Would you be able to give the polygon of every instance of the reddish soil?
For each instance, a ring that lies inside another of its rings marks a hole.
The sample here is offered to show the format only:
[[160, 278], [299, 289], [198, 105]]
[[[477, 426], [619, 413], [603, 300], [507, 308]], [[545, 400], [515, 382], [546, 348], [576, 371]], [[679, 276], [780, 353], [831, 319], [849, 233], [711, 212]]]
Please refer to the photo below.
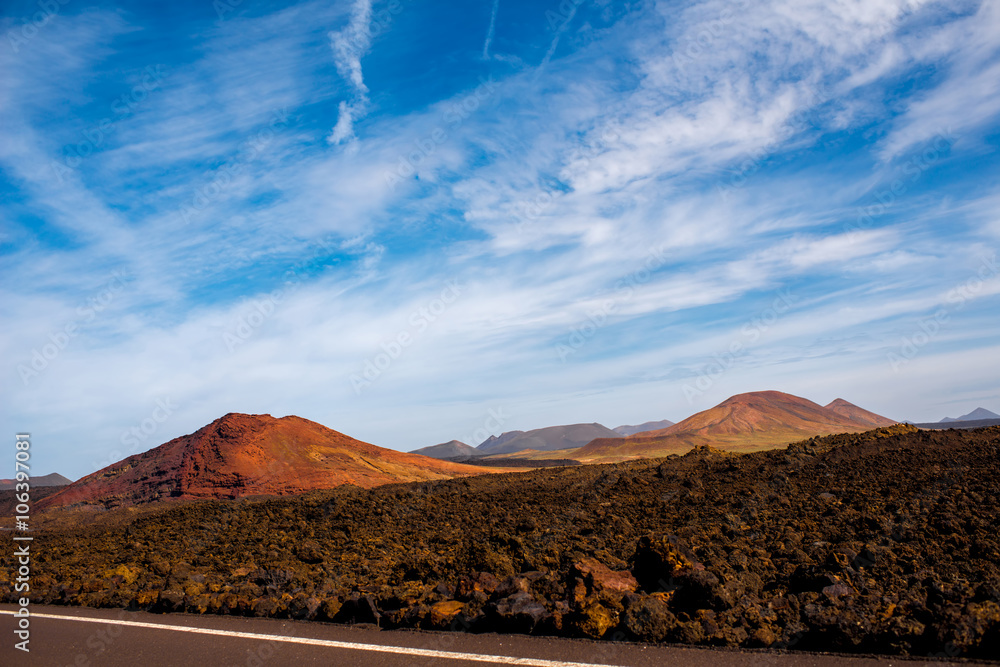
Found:
[[882, 416], [859, 407], [843, 399], [839, 398], [825, 406], [825, 407], [859, 424], [866, 425], [872, 428], [888, 426], [898, 422]]
[[621, 440], [605, 439], [595, 440], [572, 453], [572, 458], [586, 462], [614, 458], [664, 456], [674, 453], [680, 454], [695, 446], [710, 445], [726, 450], [745, 451], [781, 446], [808, 437], [847, 432], [860, 432], [873, 428], [872, 418], [883, 420], [877, 425], [884, 426], [894, 423], [843, 401], [836, 411], [803, 398], [777, 391], [762, 391], [736, 395], [714, 407], [698, 413], [666, 429], [639, 433]]
[[865, 425], [856, 423], [853, 419], [823, 407], [807, 399], [776, 391], [763, 391], [736, 395], [713, 408], [696, 414], [667, 429], [637, 435], [636, 438], [653, 437], [681, 434], [716, 435], [737, 435], [762, 431], [798, 429], [815, 433], [815, 428], [824, 428], [831, 432], [858, 431]]
[[393, 482], [435, 480], [470, 474], [483, 474], [484, 468], [466, 466], [382, 448], [358, 440], [300, 417], [275, 418], [269, 415], [250, 415], [230, 413], [190, 435], [177, 438], [144, 453], [132, 456], [81, 479], [37, 503], [37, 510], [83, 503], [111, 507], [144, 503], [166, 499], [228, 499], [257, 495], [289, 495], [346, 484], [367, 488]]

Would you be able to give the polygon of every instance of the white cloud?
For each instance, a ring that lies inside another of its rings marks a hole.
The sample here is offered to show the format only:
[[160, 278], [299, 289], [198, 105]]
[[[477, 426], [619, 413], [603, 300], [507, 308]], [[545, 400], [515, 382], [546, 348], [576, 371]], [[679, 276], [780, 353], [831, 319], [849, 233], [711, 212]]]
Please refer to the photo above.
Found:
[[346, 140], [354, 137], [353, 124], [354, 107], [342, 100], [339, 104], [339, 113], [337, 122], [333, 129], [328, 141], [335, 144], [339, 144]]
[[364, 82], [361, 59], [368, 51], [371, 45], [371, 32], [370, 27], [372, 12], [372, 0], [355, 0], [349, 24], [342, 30], [330, 33], [331, 47], [334, 53], [334, 61], [339, 75], [349, 81], [354, 90], [353, 102], [349, 104], [342, 101], [339, 106], [339, 116], [334, 129], [328, 139], [330, 143], [339, 144], [354, 137], [353, 124], [357, 117], [362, 114], [368, 105], [368, 89]]
[[899, 237], [893, 230], [881, 229], [875, 230], [854, 232], [813, 240], [795, 239], [791, 240], [778, 249], [778, 253], [798, 270], [809, 269], [822, 265], [834, 264], [848, 264], [854, 259], [887, 252], [899, 245]]
[[1000, 7], [996, 2], [981, 2], [975, 14], [942, 28], [924, 49], [928, 56], [940, 56], [942, 51], [946, 51], [948, 75], [937, 86], [908, 103], [906, 111], [897, 122], [894, 130], [881, 145], [880, 155], [885, 160], [889, 160], [911, 148], [938, 136], [955, 137], [964, 140], [1000, 115]]
[[[403, 116], [373, 114], [361, 62], [371, 48], [372, 4], [358, 1], [340, 32], [305, 19], [321, 5], [225, 22], [209, 35], [198, 58], [173, 72], [163, 92], [122, 128], [118, 144], [92, 159], [84, 177], [56, 189], [40, 175], [58, 146], [26, 108], [52, 109], [57, 80], [75, 100], [100, 39], [70, 53], [80, 64], [48, 72], [38, 63], [0, 81], [6, 123], [2, 157], [31, 206], [51, 224], [75, 230], [82, 248], [47, 249], [32, 239], [7, 260], [21, 294], [2, 294], [18, 329], [3, 344], [4, 357], [19, 362], [66, 321], [116, 261], [132, 267], [137, 279], [104, 319], [71, 344], [31, 390], [10, 395], [13, 412], [38, 425], [64, 419], [88, 432], [92, 450], [116, 446], [119, 433], [146, 416], [157, 397], [170, 396], [183, 407], [157, 441], [193, 430], [228, 410], [300, 414], [377, 444], [411, 448], [471, 433], [484, 406], [509, 405], [518, 415], [505, 428], [535, 427], [563, 421], [635, 422], [666, 417], [676, 419], [738, 391], [773, 387], [817, 397], [828, 390], [892, 415], [927, 409], [928, 397], [905, 392], [883, 366], [886, 350], [970, 276], [966, 255], [999, 239], [995, 195], [967, 195], [929, 210], [924, 199], [899, 200], [891, 226], [844, 234], [859, 199], [893, 172], [859, 150], [842, 160], [822, 142], [857, 141], [886, 126], [887, 80], [927, 63], [942, 65], [939, 86], [922, 97], [901, 100], [904, 112], [883, 145], [888, 154], [905, 149], [942, 118], [960, 114], [946, 94], [969, 106], [967, 136], [990, 121], [989, 32], [966, 21], [922, 23], [937, 3], [787, 2], [739, 4], [729, 19], [730, 3], [663, 4], [656, 15], [630, 16], [564, 56], [549, 33], [533, 54], [550, 47], [545, 66], [506, 74], [456, 123], [448, 113], [474, 93], [474, 86]], [[769, 305], [780, 287], [790, 287], [800, 302], [697, 407], [686, 404], [678, 377], [696, 372]], [[233, 157], [235, 143], [258, 131], [278, 104], [289, 107], [290, 121], [190, 226], [178, 229], [176, 205]], [[360, 397], [347, 381], [453, 277], [465, 284], [463, 295]], [[231, 354], [223, 339], [271, 288], [283, 265], [308, 252], [308, 239], [332, 237], [333, 265], [287, 288], [274, 314]], [[999, 289], [993, 281], [979, 291], [919, 363], [939, 372], [956, 345], [994, 353], [982, 338]], [[618, 298], [604, 324], [566, 364], [554, 347], [610, 300]], [[625, 299], [617, 286], [662, 245], [667, 261]], [[971, 364], [958, 358], [971, 373], [934, 385], [961, 395], [965, 378], [986, 384], [989, 370]], [[298, 116], [337, 103], [337, 124], [310, 129]], [[495, 2], [480, 67], [495, 68]], [[327, 77], [330, 47], [347, 97], [334, 100]], [[439, 128], [447, 135], [424, 156], [414, 152]], [[386, 182], [402, 163], [413, 168], [398, 184]], [[352, 141], [360, 118], [366, 117], [364, 146]], [[329, 151], [325, 137], [356, 150]], [[71, 439], [72, 431], [51, 429], [46, 437]]]
[[494, 0], [492, 7], [489, 25], [483, 48], [483, 58], [486, 59], [490, 58], [489, 49], [494, 36], [496, 19], [498, 11], [499, 0]]

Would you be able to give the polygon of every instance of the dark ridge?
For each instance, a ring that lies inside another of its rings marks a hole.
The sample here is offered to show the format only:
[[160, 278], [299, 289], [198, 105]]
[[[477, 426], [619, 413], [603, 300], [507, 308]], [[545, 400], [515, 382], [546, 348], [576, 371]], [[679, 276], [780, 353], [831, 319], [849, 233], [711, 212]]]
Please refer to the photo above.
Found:
[[569, 459], [542, 459], [538, 460], [515, 458], [487, 459], [475, 457], [464, 458], [462, 457], [447, 459], [455, 463], [487, 467], [510, 468], [538, 468], [555, 467], [576, 466], [583, 465], [580, 461]]
[[[50, 473], [52, 474], [31, 477], [29, 482], [32, 489], [44, 487], [56, 487], [68, 485], [73, 481], [58, 473]], [[13, 479], [0, 479], [0, 490], [13, 490], [18, 482]]]
[[912, 424], [921, 429], [944, 430], [951, 429], [971, 429], [995, 426], [1000, 425], [1000, 419], [986, 419], [984, 420], [956, 421]]
[[[15, 516], [15, 507], [19, 504], [16, 499], [17, 492], [14, 490], [0, 490], [0, 516], [4, 517], [8, 519], [7, 524], [11, 521], [9, 518]], [[33, 487], [29, 490], [29, 507], [34, 508], [34, 503], [63, 489], [66, 486], [45, 486], [37, 488]]]

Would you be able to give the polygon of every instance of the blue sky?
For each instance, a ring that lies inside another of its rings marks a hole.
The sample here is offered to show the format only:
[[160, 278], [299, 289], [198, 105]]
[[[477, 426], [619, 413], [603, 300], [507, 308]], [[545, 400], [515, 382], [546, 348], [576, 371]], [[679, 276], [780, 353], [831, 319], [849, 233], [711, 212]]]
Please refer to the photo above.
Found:
[[93, 4], [6, 2], [0, 24], [0, 241], [6, 373], [0, 431], [33, 433], [35, 472], [57, 471], [74, 478], [200, 427], [227, 412], [297, 414], [375, 444], [403, 450], [505, 430], [596, 420], [608, 426], [685, 417], [743, 391], [778, 389], [825, 403], [839, 396], [896, 419], [935, 420], [981, 406], [1000, 412], [997, 378], [1000, 220], [1000, 6], [995, 2], [910, 0], [714, 2], [337, 2], [278, 4], [255, 1]]

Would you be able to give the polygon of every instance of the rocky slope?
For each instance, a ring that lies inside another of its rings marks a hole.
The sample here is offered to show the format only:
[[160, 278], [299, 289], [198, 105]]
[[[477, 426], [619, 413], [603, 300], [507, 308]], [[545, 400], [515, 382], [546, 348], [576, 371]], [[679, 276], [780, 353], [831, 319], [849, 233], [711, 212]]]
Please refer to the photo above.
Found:
[[569, 449], [582, 446], [597, 438], [621, 438], [622, 436], [601, 424], [592, 423], [588, 424], [577, 424], [547, 427], [519, 433], [515, 437], [505, 438], [507, 432], [495, 440], [491, 438], [480, 445], [477, 449], [483, 455], [511, 454], [527, 450], [533, 450], [543, 452]]
[[132, 456], [83, 478], [39, 502], [37, 509], [81, 503], [105, 506], [132, 505], [165, 499], [230, 498], [266, 494], [285, 495], [349, 484], [367, 488], [391, 482], [443, 479], [466, 474], [482, 474], [484, 470], [382, 448], [358, 440], [300, 417], [290, 416], [278, 419], [268, 415], [250, 415], [230, 413], [190, 435], [177, 438], [146, 452]]
[[566, 456], [584, 462], [599, 462], [681, 454], [698, 445], [710, 445], [733, 451], [751, 451], [780, 446], [807, 437], [843, 432], [858, 432], [873, 428], [867, 412], [857, 408], [858, 413], [864, 413], [864, 418], [858, 418], [853, 414], [843, 414], [800, 397], [777, 391], [762, 391], [736, 395], [714, 407], [696, 414], [666, 429], [636, 434], [623, 440], [596, 440]]
[[475, 448], [455, 439], [448, 442], [415, 450], [410, 453], [429, 457], [442, 460], [462, 458], [470, 458], [482, 456], [482, 453]]
[[517, 430], [502, 432], [500, 435], [491, 435], [476, 447], [482, 451], [496, 449], [501, 445], [523, 434], [525, 431]]
[[845, 417], [858, 424], [873, 428], [889, 426], [898, 422], [859, 407], [843, 399], [839, 398], [825, 406], [826, 409], [831, 410]]
[[[382, 486], [371, 490], [349, 487], [288, 498], [172, 504], [137, 519], [116, 509], [103, 515], [105, 524], [43, 533], [45, 548], [33, 555], [33, 602], [376, 623], [381, 626], [527, 633], [690, 644], [993, 659], [1000, 655], [1000, 428], [929, 432], [897, 425], [866, 433], [815, 438], [778, 450], [731, 455], [703, 447], [669, 459]], [[13, 600], [13, 564], [10, 552], [0, 555], [0, 597]]]

